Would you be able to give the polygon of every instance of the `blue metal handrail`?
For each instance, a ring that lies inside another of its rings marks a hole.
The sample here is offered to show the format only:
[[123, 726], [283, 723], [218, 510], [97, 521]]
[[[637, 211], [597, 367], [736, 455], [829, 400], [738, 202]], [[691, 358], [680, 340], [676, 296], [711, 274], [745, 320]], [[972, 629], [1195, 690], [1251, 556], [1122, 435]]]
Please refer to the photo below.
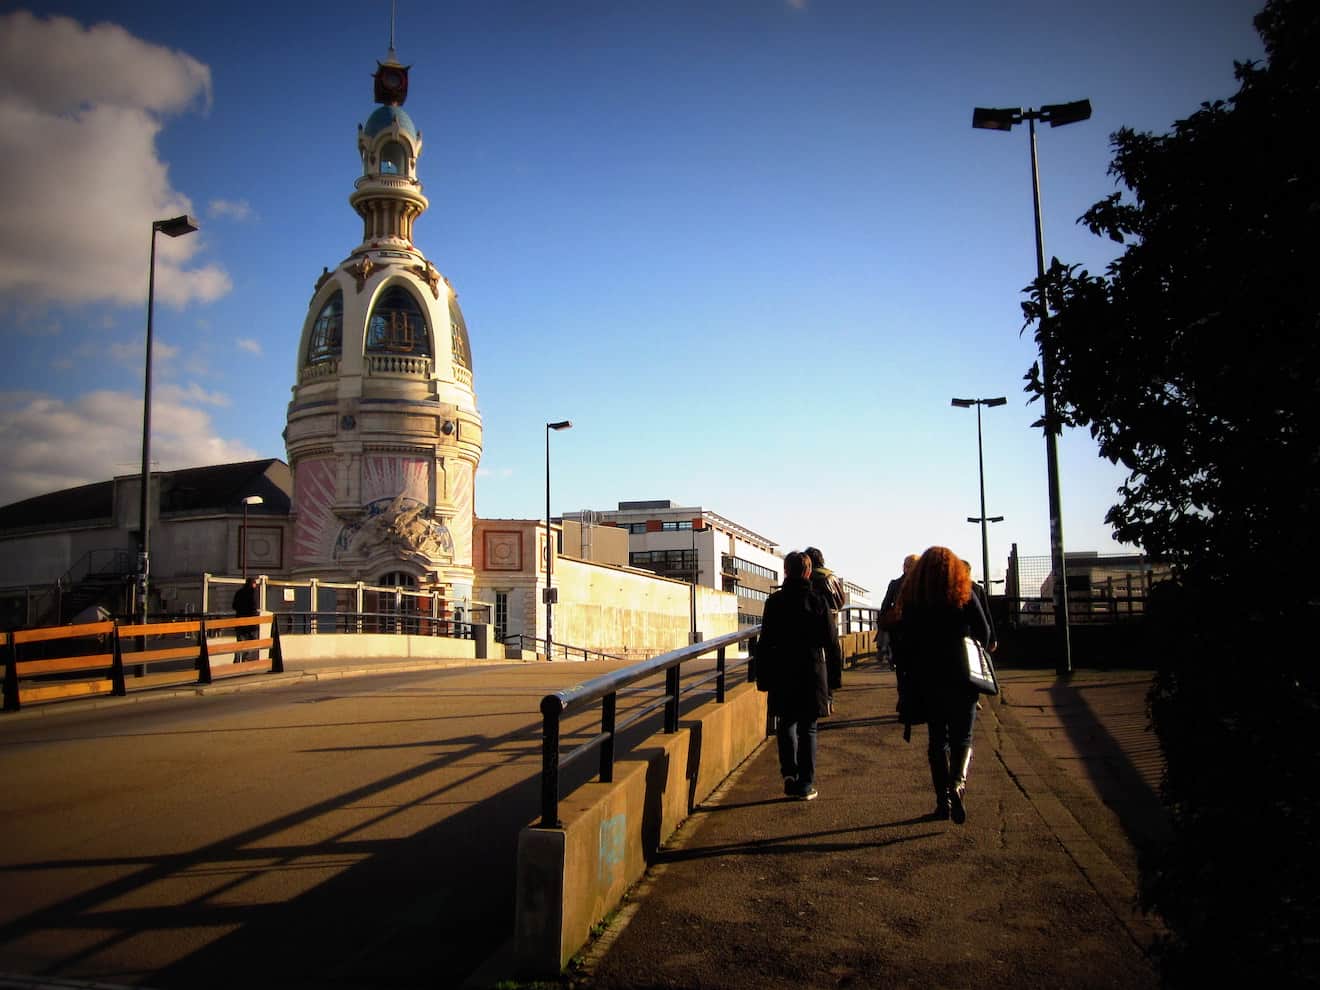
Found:
[[[717, 660], [715, 671], [687, 685], [688, 692], [713, 680], [716, 685], [716, 703], [725, 702], [727, 674], [726, 649], [744, 642], [748, 644], [748, 659], [734, 662], [733, 669], [746, 665], [748, 682], [755, 680], [755, 644], [762, 628], [758, 625], [666, 653], [545, 696], [540, 704], [543, 720], [541, 792], [541, 827], [558, 828], [559, 778], [562, 770], [596, 748], [600, 751], [599, 778], [604, 783], [612, 782], [615, 757], [615, 743], [619, 733], [664, 706], [664, 733], [678, 732], [680, 703], [683, 688], [680, 677], [681, 664], [716, 652]], [[563, 717], [583, 711], [597, 702], [601, 703], [601, 731], [567, 754], [560, 754], [560, 728]], [[647, 678], [661, 673], [665, 674], [665, 685], [661, 696], [632, 713], [622, 724], [616, 722], [618, 694]]]

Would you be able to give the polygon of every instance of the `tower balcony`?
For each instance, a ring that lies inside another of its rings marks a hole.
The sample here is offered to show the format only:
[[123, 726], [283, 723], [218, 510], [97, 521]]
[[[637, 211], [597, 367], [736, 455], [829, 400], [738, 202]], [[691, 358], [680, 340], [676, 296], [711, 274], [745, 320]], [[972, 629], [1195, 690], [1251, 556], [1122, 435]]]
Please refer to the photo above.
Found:
[[364, 361], [364, 372], [367, 376], [378, 377], [430, 378], [432, 371], [432, 361], [430, 357], [395, 354], [367, 354]]
[[304, 384], [334, 378], [339, 374], [340, 362], [339, 358], [321, 360], [303, 366], [299, 373], [299, 383]]

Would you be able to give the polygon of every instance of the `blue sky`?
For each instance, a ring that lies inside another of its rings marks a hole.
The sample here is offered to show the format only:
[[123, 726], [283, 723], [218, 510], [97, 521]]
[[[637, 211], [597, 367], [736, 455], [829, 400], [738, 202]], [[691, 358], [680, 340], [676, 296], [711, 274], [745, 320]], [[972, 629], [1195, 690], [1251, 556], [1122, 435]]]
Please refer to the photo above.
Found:
[[[1035, 348], [1021, 331], [1020, 299], [1035, 270], [1027, 131], [973, 131], [973, 106], [1033, 106], [1090, 98], [1093, 119], [1038, 135], [1047, 254], [1100, 270], [1116, 251], [1073, 221], [1112, 190], [1110, 135], [1121, 126], [1157, 132], [1234, 89], [1233, 62], [1263, 56], [1248, 0], [956, 3], [807, 0], [399, 2], [394, 47], [412, 69], [407, 109], [424, 136], [419, 172], [431, 207], [415, 226], [416, 243], [455, 286], [471, 333], [477, 395], [486, 433], [475, 507], [482, 517], [536, 517], [544, 511], [544, 422], [568, 418], [575, 428], [552, 437], [555, 513], [656, 497], [706, 506], [792, 548], [815, 543], [841, 574], [880, 592], [906, 553], [942, 542], [980, 565], [975, 411], [951, 408], [950, 397], [1008, 396], [1008, 405], [983, 412], [987, 504], [992, 576], [1001, 576], [1010, 544], [1031, 555], [1050, 552], [1044, 443], [1021, 387]], [[301, 326], [316, 278], [360, 243], [362, 225], [346, 201], [360, 170], [355, 131], [373, 109], [371, 73], [389, 45], [389, 0], [269, 4], [203, 1], [0, 5], [0, 321], [9, 358], [0, 368], [0, 437], [12, 465], [0, 480], [0, 503], [138, 470], [150, 220], [189, 211], [202, 221], [199, 234], [158, 242], [152, 459], [160, 469], [285, 454], [281, 437]], [[1102, 520], [1124, 473], [1100, 459], [1084, 430], [1060, 441], [1065, 537], [1069, 551], [1120, 552]]]

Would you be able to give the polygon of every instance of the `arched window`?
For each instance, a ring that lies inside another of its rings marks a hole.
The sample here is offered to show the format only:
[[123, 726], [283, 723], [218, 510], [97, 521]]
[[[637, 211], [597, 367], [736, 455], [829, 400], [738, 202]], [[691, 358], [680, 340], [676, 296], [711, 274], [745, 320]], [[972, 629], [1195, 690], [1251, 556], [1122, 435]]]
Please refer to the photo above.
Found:
[[396, 285], [387, 289], [376, 303], [368, 323], [366, 342], [366, 351], [378, 353], [397, 353], [421, 356], [431, 356], [430, 338], [424, 315], [415, 297], [401, 286]]
[[343, 305], [342, 292], [336, 291], [332, 297], [325, 303], [313, 326], [308, 346], [306, 363], [311, 364], [340, 357], [342, 342]]
[[389, 141], [382, 147], [380, 155], [380, 170], [382, 174], [406, 175], [407, 151], [399, 142]]

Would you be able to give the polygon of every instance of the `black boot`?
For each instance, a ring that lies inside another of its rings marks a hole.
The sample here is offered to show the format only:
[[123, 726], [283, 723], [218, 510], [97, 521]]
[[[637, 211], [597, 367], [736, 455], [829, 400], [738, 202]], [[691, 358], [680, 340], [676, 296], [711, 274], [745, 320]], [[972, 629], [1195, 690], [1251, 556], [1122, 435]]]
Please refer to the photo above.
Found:
[[951, 815], [954, 822], [961, 825], [966, 821], [965, 794], [967, 783], [967, 777], [972, 755], [972, 747], [957, 747], [952, 750], [950, 762], [951, 782]]
[[950, 782], [949, 775], [948, 754], [941, 750], [938, 754], [928, 753], [932, 784], [934, 789], [936, 800], [936, 806], [931, 816], [938, 820], [948, 820], [951, 815], [949, 789]]

